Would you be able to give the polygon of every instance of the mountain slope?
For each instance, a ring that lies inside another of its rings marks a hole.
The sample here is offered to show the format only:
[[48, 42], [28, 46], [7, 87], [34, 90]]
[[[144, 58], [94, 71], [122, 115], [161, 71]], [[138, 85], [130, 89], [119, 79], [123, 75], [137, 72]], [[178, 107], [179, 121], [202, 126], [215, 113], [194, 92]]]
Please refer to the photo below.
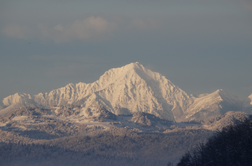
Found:
[[3, 99], [3, 109], [0, 110], [0, 116], [13, 111], [16, 109], [26, 107], [36, 107], [41, 106], [33, 100], [30, 94], [22, 93], [16, 93], [13, 95], [11, 95]]
[[214, 118], [210, 118], [202, 121], [201, 123], [205, 129], [212, 130], [220, 130], [220, 131], [225, 127], [235, 124], [246, 119], [247, 118], [249, 118], [249, 115], [244, 112], [238, 111], [230, 111], [218, 117]]
[[250, 105], [252, 105], [252, 94], [249, 96], [248, 97], [250, 100]]
[[229, 111], [238, 111], [243, 110], [243, 100], [236, 96], [232, 95], [227, 92], [226, 92], [221, 89], [218, 90], [210, 94], [204, 94], [200, 95], [197, 97], [191, 97], [193, 98], [193, 102], [188, 108], [184, 114], [180, 118], [178, 121], [191, 121], [195, 120], [197, 121], [202, 120], [213, 117], [217, 117], [224, 114]]
[[203, 94], [196, 97], [191, 95], [189, 95], [159, 73], [153, 72], [137, 62], [134, 62], [119, 68], [113, 68], [107, 71], [95, 82], [87, 84], [82, 82], [75, 84], [71, 83], [65, 86], [46, 93], [40, 93], [33, 96], [24, 93], [22, 94], [18, 93], [9, 96], [3, 99], [3, 105], [0, 114], [4, 114], [16, 108], [33, 106], [42, 107], [69, 105], [77, 105], [81, 107], [85, 110], [100, 105], [104, 107], [109, 111], [117, 115], [128, 115], [137, 112], [143, 112], [151, 114], [163, 119], [180, 122], [183, 121], [201, 120], [212, 117], [216, 117], [222, 115], [228, 111], [242, 111], [251, 112], [251, 103], [252, 95], [248, 96], [250, 101], [241, 99], [220, 89], [210, 94]]
[[13, 95], [11, 95], [3, 99], [3, 102], [4, 106], [9, 106], [13, 104], [15, 104], [19, 102], [26, 102], [24, 101], [32, 98], [30, 94], [22, 93], [16, 93]]
[[9, 96], [3, 100], [4, 104], [7, 108], [11, 105], [21, 102], [19, 105], [26, 100], [32, 100], [39, 105], [47, 107], [54, 105], [80, 105], [86, 108], [94, 106], [98, 104], [103, 106], [108, 110], [117, 115], [124, 114], [131, 114], [135, 112], [144, 112], [149, 113], [161, 118], [174, 121], [178, 116], [182, 115], [185, 110], [190, 103], [189, 96], [182, 90], [160, 74], [147, 69], [137, 62], [118, 68], [113, 68], [104, 73], [97, 81], [89, 84], [83, 83], [73, 84], [71, 83], [63, 87], [44, 94], [40, 93], [37, 95], [32, 96], [28, 94], [17, 94]]

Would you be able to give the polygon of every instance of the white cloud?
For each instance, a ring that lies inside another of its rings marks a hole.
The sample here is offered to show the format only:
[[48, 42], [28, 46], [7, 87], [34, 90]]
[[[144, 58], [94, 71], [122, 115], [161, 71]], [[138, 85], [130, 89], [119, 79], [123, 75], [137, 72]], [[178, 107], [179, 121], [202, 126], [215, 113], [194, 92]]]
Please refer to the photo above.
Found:
[[25, 38], [29, 35], [30, 35], [32, 30], [28, 27], [26, 26], [10, 25], [8, 26], [7, 26], [3, 29], [3, 33], [8, 36], [19, 38]]
[[127, 31], [132, 29], [139, 30], [152, 30], [160, 27], [160, 22], [156, 20], [149, 18], [127, 18], [115, 17], [111, 19], [114, 21], [108, 21], [108, 20], [98, 16], [93, 16], [82, 19], [75, 20], [71, 23], [61, 24], [54, 24], [53, 26], [49, 26], [43, 23], [39, 23], [32, 28], [27, 26], [14, 25], [6, 26], [4, 30], [4, 34], [11, 37], [20, 38], [38, 38], [44, 40], [52, 40], [57, 43], [68, 42], [72, 40], [98, 40], [103, 39], [111, 35], [112, 33], [115, 34], [115, 31], [120, 30], [119, 33], [130, 33], [133, 31]]
[[99, 17], [93, 17], [93, 16], [86, 19], [81, 20], [77, 20], [72, 24], [64, 26], [60, 24], [57, 25], [53, 27], [52, 31], [50, 32], [52, 35], [55, 41], [62, 42], [60, 41], [65, 41], [71, 39], [92, 39], [102, 37], [109, 32], [116, 29], [116, 24], [112, 22], [109, 22], [103, 18]]
[[8, 36], [19, 38], [26, 38], [33, 35], [34, 36], [45, 39], [50, 39], [56, 42], [63, 42], [68, 41], [73, 39], [88, 40], [99, 39], [105, 36], [110, 32], [117, 29], [117, 25], [115, 23], [107, 21], [107, 20], [101, 17], [97, 17], [91, 16], [91, 17], [80, 20], [76, 20], [71, 24], [64, 25], [58, 24], [55, 26], [50, 28], [42, 24], [39, 24], [36, 28], [32, 30], [32, 29], [26, 26], [11, 25], [4, 28], [3, 33]]

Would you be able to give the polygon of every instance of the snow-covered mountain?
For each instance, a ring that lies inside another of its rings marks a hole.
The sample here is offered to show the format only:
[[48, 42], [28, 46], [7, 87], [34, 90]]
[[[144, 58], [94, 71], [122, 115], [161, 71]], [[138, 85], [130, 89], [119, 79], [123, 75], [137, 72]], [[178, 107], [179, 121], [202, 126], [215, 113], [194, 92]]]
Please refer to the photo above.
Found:
[[[210, 94], [205, 94], [197, 96], [190, 96], [159, 73], [147, 69], [142, 65], [137, 62], [134, 62], [119, 68], [113, 68], [107, 71], [95, 82], [87, 84], [82, 82], [75, 84], [71, 83], [62, 88], [56, 89], [44, 94], [40, 93], [33, 96], [29, 94], [22, 94], [18, 93], [9, 96], [3, 99], [3, 103], [2, 110], [0, 110], [0, 116], [17, 108], [30, 106], [33, 107], [44, 107], [68, 105], [78, 105], [84, 110], [100, 105], [116, 115], [128, 115], [137, 112], [142, 112], [155, 115], [160, 118], [172, 121], [182, 121], [201, 120], [206, 118], [219, 116], [229, 111], [242, 110], [244, 101], [222, 90], [218, 90]], [[252, 99], [252, 94], [249, 98]]]
[[247, 114], [252, 114], [252, 94], [251, 94], [244, 103], [245, 106], [243, 107], [245, 107], [244, 112], [249, 113]]
[[250, 100], [250, 105], [252, 105], [252, 94], [249, 96], [248, 97]]
[[210, 130], [219, 130], [221, 131], [224, 127], [238, 123], [241, 121], [242, 121], [247, 118], [249, 118], [248, 114], [244, 113], [246, 112], [236, 111], [230, 111], [218, 117], [212, 118], [210, 118], [206, 120], [201, 121], [201, 124], [204, 126], [202, 127]]
[[32, 96], [28, 94], [16, 94], [6, 97], [3, 101], [4, 106], [8, 108], [9, 106], [17, 104], [19, 105], [32, 99], [38, 105], [48, 106], [53, 105], [68, 105], [66, 104], [80, 105], [83, 107], [89, 107], [100, 104], [106, 107], [106, 109], [118, 115], [121, 114], [131, 114], [135, 112], [143, 112], [150, 113], [162, 118], [175, 121], [174, 120], [173, 110], [175, 114], [181, 114], [190, 103], [189, 97], [186, 93], [163, 76], [158, 73], [150, 71], [137, 62], [126, 65], [120, 68], [113, 68], [103, 74], [98, 81], [88, 84], [85, 83], [71, 84], [44, 94], [41, 93], [37, 95]]
[[[153, 72], [136, 62], [119, 68], [113, 68], [104, 73], [97, 81], [88, 84], [84, 83], [70, 84], [43, 94], [32, 95], [23, 93], [17, 93], [4, 98], [0, 108], [0, 143], [14, 149], [2, 151], [9, 156], [0, 158], [0, 163], [13, 161], [13, 165], [30, 165], [25, 162], [35, 161], [39, 158], [47, 163], [40, 162], [42, 166], [57, 161], [61, 162], [52, 165], [61, 165], [67, 163], [66, 165], [76, 165], [76, 160], [89, 165], [101, 165], [107, 162], [110, 166], [119, 165], [126, 162], [130, 165], [154, 165], [161, 161], [159, 165], [166, 165], [168, 160], [176, 163], [188, 149], [209, 138], [215, 131], [234, 123], [239, 123], [239, 119], [252, 118], [248, 113], [252, 113], [251, 94], [248, 99], [241, 99], [220, 89], [210, 94], [202, 94], [198, 96], [189, 95], [159, 73]], [[25, 154], [26, 158], [22, 157], [18, 161], [15, 157], [21, 154]], [[50, 150], [44, 148], [50, 145]], [[12, 146], [15, 142], [18, 146]]]
[[229, 111], [240, 111], [244, 109], [243, 107], [244, 101], [244, 100], [227, 92], [222, 90], [223, 89], [219, 89], [214, 92], [210, 94], [202, 94], [197, 97], [191, 96], [192, 98], [193, 103], [189, 106], [182, 116], [177, 120], [180, 121], [191, 121], [195, 120], [197, 121], [202, 120], [213, 117], [217, 117], [224, 114]]
[[35, 107], [42, 106], [35, 102], [30, 94], [22, 93], [16, 93], [13, 95], [11, 95], [3, 99], [3, 105], [1, 110], [0, 108], [0, 116], [4, 114], [9, 113], [19, 108], [28, 107]]

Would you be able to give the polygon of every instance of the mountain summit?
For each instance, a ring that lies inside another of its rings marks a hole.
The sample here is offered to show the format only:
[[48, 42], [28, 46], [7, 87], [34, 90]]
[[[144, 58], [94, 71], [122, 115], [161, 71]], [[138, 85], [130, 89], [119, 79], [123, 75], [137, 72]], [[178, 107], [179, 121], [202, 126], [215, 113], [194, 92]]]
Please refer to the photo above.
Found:
[[[42, 93], [32, 96], [29, 94], [21, 94], [17, 93], [9, 96], [3, 99], [3, 109], [0, 111], [0, 115], [10, 111], [16, 108], [31, 106], [48, 107], [52, 106], [73, 105], [81, 106], [82, 110], [86, 110], [90, 108], [94, 108], [100, 105], [104, 107], [109, 111], [117, 115], [125, 115], [132, 114], [136, 112], [143, 112], [155, 115], [160, 118], [172, 121], [179, 121], [200, 119], [225, 113], [226, 110], [222, 109], [216, 113], [216, 108], [229, 108], [230, 102], [233, 107], [236, 103], [237, 109], [241, 107], [240, 100], [220, 90], [210, 94], [201, 95], [197, 97], [190, 96], [159, 73], [151, 71], [139, 63], [135, 62], [119, 68], [113, 68], [107, 71], [95, 82], [87, 84], [82, 82], [75, 84], [71, 83], [61, 88], [53, 90], [47, 93]], [[212, 113], [201, 113], [209, 110]]]

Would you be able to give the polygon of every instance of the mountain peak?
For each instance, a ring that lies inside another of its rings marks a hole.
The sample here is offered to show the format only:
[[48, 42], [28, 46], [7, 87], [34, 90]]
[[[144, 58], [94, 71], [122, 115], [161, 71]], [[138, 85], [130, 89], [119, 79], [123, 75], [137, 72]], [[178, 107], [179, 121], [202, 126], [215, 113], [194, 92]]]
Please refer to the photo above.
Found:
[[125, 67], [128, 66], [126, 67], [132, 68], [136, 68], [140, 69], [144, 68], [143, 65], [138, 62], [133, 62], [127, 65], [125, 65]]
[[123, 79], [131, 78], [133, 76], [131, 75], [135, 75], [133, 77], [137, 75], [137, 71], [141, 71], [143, 73], [153, 73], [153, 72], [147, 69], [142, 65], [138, 62], [134, 62], [129, 64], [128, 64], [124, 66], [116, 68], [113, 68], [105, 72], [96, 82], [98, 84], [102, 85], [103, 87], [108, 85], [116, 81]]
[[227, 93], [227, 92], [222, 89], [217, 89], [217, 90], [212, 93], [214, 94], [223, 95]]
[[252, 94], [249, 96], [247, 97], [251, 100], [250, 104], [252, 105]]
[[139, 70], [146, 71], [147, 70], [143, 65], [138, 62], [134, 62], [130, 63], [126, 65], [119, 68], [115, 68], [118, 69], [124, 72], [128, 72], [127, 71], [139, 69]]
[[216, 90], [216, 92], [224, 92], [224, 90], [223, 89], [220, 89]]
[[[199, 118], [203, 118], [208, 116], [220, 114], [232, 108], [232, 110], [241, 110], [242, 100], [237, 97], [230, 94], [224, 90], [220, 89], [210, 94], [205, 94], [197, 96], [190, 96], [180, 88], [176, 86], [169, 80], [159, 73], [151, 71], [138, 62], [133, 62], [124, 66], [108, 70], [95, 82], [86, 84], [81, 82], [76, 84], [71, 83], [63, 87], [51, 91], [44, 94], [41, 93], [33, 96], [23, 93], [17, 93], [4, 98], [2, 107], [4, 108], [3, 112], [14, 109], [13, 104], [15, 108], [34, 105], [49, 107], [53, 105], [61, 106], [64, 105], [80, 105], [83, 110], [91, 108], [97, 105], [101, 105], [109, 111], [117, 115], [132, 114], [136, 112], [143, 112], [157, 116], [157, 117], [173, 121], [176, 120], [182, 121], [186, 119]], [[252, 100], [252, 94], [248, 97]], [[205, 115], [206, 109], [209, 113]]]
[[3, 99], [3, 101], [2, 101], [5, 106], [10, 106], [8, 105], [14, 104], [21, 101], [22, 100], [27, 99], [31, 99], [31, 98], [30, 94], [22, 93], [15, 93], [14, 95], [10, 95]]

